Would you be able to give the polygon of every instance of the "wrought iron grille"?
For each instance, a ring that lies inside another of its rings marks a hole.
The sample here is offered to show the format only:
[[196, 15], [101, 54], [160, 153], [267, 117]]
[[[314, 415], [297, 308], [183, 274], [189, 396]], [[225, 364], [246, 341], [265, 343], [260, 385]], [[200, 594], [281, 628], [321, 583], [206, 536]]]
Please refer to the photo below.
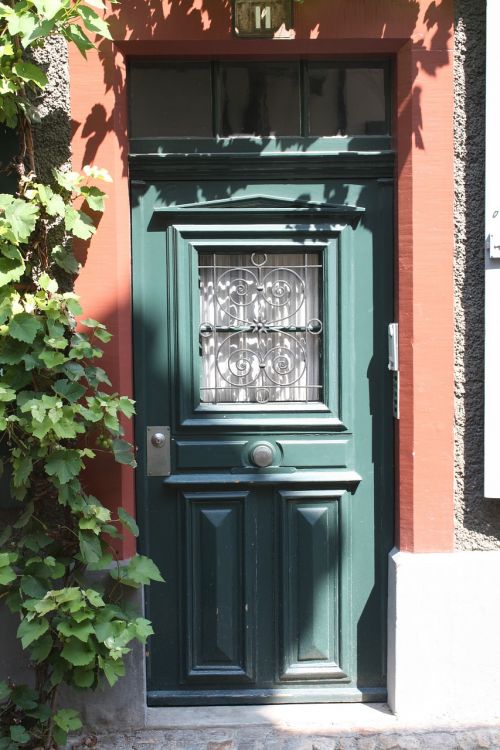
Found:
[[224, 253], [201, 253], [199, 259], [200, 312], [201, 402], [210, 403], [316, 402], [321, 400], [322, 384], [321, 364], [323, 335], [322, 308], [322, 266], [320, 253], [314, 252], [259, 252], [248, 254]]

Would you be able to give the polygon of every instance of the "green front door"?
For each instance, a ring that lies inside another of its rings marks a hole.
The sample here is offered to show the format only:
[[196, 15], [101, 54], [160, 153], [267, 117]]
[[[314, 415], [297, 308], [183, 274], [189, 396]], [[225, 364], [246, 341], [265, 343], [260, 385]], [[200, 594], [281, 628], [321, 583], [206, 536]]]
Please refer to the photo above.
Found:
[[[147, 592], [147, 613], [156, 629], [148, 650], [148, 702], [153, 705], [382, 700], [385, 694], [385, 575], [392, 530], [392, 426], [391, 383], [387, 369], [387, 325], [392, 319], [392, 183], [374, 178], [339, 180], [294, 178], [225, 180], [221, 168], [212, 180], [209, 176], [133, 183], [134, 302], [139, 504], [143, 549], [158, 563], [166, 581]], [[167, 435], [166, 447], [149, 445], [156, 432]]]

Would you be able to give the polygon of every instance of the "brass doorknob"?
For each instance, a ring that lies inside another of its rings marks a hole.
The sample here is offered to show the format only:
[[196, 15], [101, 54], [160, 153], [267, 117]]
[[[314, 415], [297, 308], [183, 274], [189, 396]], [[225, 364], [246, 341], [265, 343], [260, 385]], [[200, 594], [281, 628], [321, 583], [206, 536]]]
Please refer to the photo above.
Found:
[[273, 463], [274, 453], [272, 446], [267, 443], [259, 443], [251, 450], [250, 457], [251, 461], [259, 468], [265, 468], [269, 466]]

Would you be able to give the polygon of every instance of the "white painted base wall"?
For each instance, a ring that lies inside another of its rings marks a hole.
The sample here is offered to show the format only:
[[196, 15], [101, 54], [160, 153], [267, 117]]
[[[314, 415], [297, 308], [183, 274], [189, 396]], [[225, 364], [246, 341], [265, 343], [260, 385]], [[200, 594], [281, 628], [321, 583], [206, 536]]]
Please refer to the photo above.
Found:
[[500, 552], [464, 552], [425, 554], [413, 554], [393, 550], [389, 560], [388, 677], [389, 705], [399, 718], [406, 720], [446, 720], [462, 724], [466, 722], [489, 723], [500, 720]]

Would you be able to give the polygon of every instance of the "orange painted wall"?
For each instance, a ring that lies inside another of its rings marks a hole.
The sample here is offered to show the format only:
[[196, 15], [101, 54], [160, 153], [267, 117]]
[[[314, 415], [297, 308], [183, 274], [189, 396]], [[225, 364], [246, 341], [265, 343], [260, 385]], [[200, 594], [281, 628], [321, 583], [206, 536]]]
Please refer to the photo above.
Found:
[[[131, 254], [127, 166], [126, 58], [136, 56], [288, 57], [292, 56], [381, 55], [395, 59], [395, 142], [398, 179], [396, 221], [397, 260], [396, 299], [401, 340], [401, 419], [397, 427], [396, 486], [397, 510], [396, 544], [403, 550], [442, 551], [453, 549], [453, 146], [452, 116], [453, 96], [453, 0], [308, 0], [295, 6], [294, 39], [284, 40], [239, 40], [232, 37], [229, 0], [121, 0], [110, 19], [114, 42], [103, 42], [84, 61], [73, 48], [70, 53], [71, 106], [74, 126], [73, 163], [76, 169], [90, 162], [107, 168], [115, 180], [99, 230], [84, 254], [85, 264], [78, 283], [86, 314], [106, 321], [114, 335], [105, 360], [117, 390], [132, 394], [131, 294]], [[92, 474], [93, 489], [112, 506], [121, 503], [132, 513], [134, 506], [133, 475], [105, 458]], [[133, 548], [133, 541], [127, 539], [122, 553], [126, 556]]]

